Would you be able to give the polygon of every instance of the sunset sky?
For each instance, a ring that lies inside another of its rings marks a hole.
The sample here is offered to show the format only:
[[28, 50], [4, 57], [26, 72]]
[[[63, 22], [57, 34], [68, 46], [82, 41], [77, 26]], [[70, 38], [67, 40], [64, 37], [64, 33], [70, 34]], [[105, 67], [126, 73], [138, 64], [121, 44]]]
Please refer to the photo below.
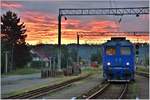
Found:
[[[58, 20], [57, 22], [59, 8], [96, 8], [117, 7], [148, 7], [149, 2], [148, 1], [140, 0], [135, 0], [131, 1], [125, 0], [119, 0], [91, 1], [86, 1], [82, 0], [82, 2], [80, 1], [64, 0], [59, 1], [51, 0], [39, 0], [35, 1], [27, 0], [10, 1], [6, 0], [2, 0], [1, 7], [1, 14], [7, 13], [5, 12], [9, 10], [10, 10], [17, 13], [18, 15], [21, 19], [21, 21], [25, 23], [27, 30], [26, 34], [28, 35], [26, 41], [30, 44], [44, 43], [51, 44], [57, 44], [58, 40], [57, 38], [58, 30]], [[149, 15], [140, 15], [139, 17], [133, 16], [81, 16], [71, 17], [67, 16], [67, 20], [66, 21], [63, 17], [62, 20], [62, 44], [76, 43], [76, 36], [77, 32], [82, 31], [88, 31], [101, 32], [106, 31], [104, 32], [115, 31], [149, 31]], [[80, 43], [101, 43], [105, 41], [111, 37], [101, 36], [84, 36], [80, 38]], [[139, 42], [149, 42], [148, 37], [139, 37]], [[128, 37], [132, 42], [137, 41], [137, 37]], [[120, 18], [122, 19], [121, 23], [118, 22]]]

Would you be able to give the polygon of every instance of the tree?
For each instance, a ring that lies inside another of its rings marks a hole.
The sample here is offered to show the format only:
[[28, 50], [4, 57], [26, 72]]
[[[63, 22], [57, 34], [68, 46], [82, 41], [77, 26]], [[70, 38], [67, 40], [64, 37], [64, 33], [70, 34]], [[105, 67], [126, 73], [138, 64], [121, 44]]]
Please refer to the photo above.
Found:
[[62, 68], [66, 68], [67, 66], [68, 61], [69, 57], [69, 55], [68, 48], [65, 46], [64, 45], [61, 49], [62, 54], [61, 52], [62, 56], [61, 57], [61, 64]]
[[30, 61], [32, 60], [30, 53], [30, 49], [29, 46], [24, 43], [16, 45], [15, 44], [14, 51], [14, 58], [15, 64], [13, 64], [17, 67], [24, 67], [24, 65], [25, 65]]
[[74, 61], [75, 63], [77, 60], [77, 50], [74, 49], [70, 50], [68, 50], [70, 49], [66, 47], [68, 46], [62, 46], [61, 51], [61, 56], [62, 54], [61, 59], [61, 64], [62, 68], [66, 68], [68, 66], [66, 65], [71, 66], [72, 66]]
[[77, 50], [76, 49], [72, 49], [70, 53], [70, 55], [73, 61], [76, 62], [77, 62]]
[[98, 61], [98, 55], [95, 53], [91, 55], [91, 61]]
[[[25, 38], [28, 36], [25, 34], [26, 30], [24, 23], [20, 22], [20, 18], [18, 17], [16, 13], [9, 11], [7, 11], [5, 15], [4, 13], [1, 17], [1, 34], [2, 48], [2, 52], [6, 51], [10, 51], [11, 53], [11, 67], [21, 67], [28, 63], [27, 62], [31, 60], [31, 55], [30, 57], [29, 49], [25, 41]], [[19, 63], [21, 64], [18, 64]]]
[[102, 50], [98, 49], [98, 52], [91, 55], [91, 61], [98, 61], [98, 64], [101, 64], [102, 60], [102, 56], [101, 51]]

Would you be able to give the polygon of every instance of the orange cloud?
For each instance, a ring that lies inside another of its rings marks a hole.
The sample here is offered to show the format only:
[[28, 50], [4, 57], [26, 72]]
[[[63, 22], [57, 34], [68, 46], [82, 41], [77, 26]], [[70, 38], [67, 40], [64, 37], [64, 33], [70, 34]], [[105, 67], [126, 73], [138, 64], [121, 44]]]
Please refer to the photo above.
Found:
[[22, 8], [24, 6], [19, 3], [15, 2], [11, 2], [11, 3], [6, 1], [2, 1], [1, 4], [1, 8], [13, 9]]
[[[54, 14], [49, 14], [42, 12], [31, 11], [27, 11], [22, 13], [21, 14], [22, 21], [26, 24], [27, 31], [26, 34], [28, 35], [27, 38], [27, 42], [31, 44], [36, 44], [41, 42], [44, 43], [58, 43], [58, 24], [57, 17], [54, 16]], [[70, 19], [72, 18], [65, 20], [62, 19], [62, 44], [75, 43], [77, 42], [76, 37], [77, 39], [77, 32], [83, 31], [87, 31], [92, 32], [90, 31], [99, 32], [104, 32], [117, 31], [120, 26], [118, 26], [120, 25], [114, 22], [116, 21], [106, 20], [88, 20], [90, 21], [85, 23], [85, 22], [81, 20], [77, 19]], [[80, 37], [80, 43], [101, 43], [106, 41], [111, 38], [109, 37], [111, 36], [84, 36]], [[133, 42], [137, 40], [135, 39], [138, 37], [129, 37], [128, 35], [128, 39], [132, 40]], [[148, 41], [147, 37], [141, 37], [141, 40], [139, 41]], [[115, 33], [108, 33], [113, 35]]]
[[57, 30], [56, 28], [57, 26], [55, 17], [51, 16], [48, 15], [48, 14], [37, 12], [33, 12], [28, 11], [21, 13], [21, 17], [23, 22], [25, 22], [27, 30], [27, 32], [26, 32], [28, 36], [27, 37], [27, 41], [29, 41], [29, 43], [35, 44], [39, 42], [40, 41], [44, 42], [44, 43], [48, 42], [49, 43], [50, 38], [54, 39], [56, 35]]

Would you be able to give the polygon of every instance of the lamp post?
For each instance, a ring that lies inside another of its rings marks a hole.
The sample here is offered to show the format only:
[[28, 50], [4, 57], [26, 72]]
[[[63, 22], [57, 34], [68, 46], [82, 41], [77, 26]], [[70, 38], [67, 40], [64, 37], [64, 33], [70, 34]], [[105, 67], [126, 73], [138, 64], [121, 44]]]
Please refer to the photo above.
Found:
[[[61, 19], [62, 15], [59, 14], [58, 19], [58, 49], [59, 47], [58, 52], [58, 71], [61, 71]], [[67, 20], [67, 17], [64, 16], [65, 20]]]

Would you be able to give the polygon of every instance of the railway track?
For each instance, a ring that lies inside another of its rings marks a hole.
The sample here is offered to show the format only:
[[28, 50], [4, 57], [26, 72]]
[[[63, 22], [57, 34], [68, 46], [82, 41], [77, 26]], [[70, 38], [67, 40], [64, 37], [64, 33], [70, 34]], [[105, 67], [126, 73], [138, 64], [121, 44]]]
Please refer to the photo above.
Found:
[[58, 84], [53, 85], [40, 88], [26, 92], [11, 96], [3, 98], [4, 99], [32, 99], [37, 98], [52, 92], [62, 89], [66, 87], [71, 86], [71, 84], [72, 84], [77, 81], [84, 79], [92, 75], [93, 74], [88, 74], [86, 75], [72, 79]]
[[128, 87], [128, 83], [118, 83], [120, 84], [116, 83], [117, 84], [113, 83], [104, 83], [106, 84], [101, 84], [101, 86], [99, 85], [95, 87], [91, 90], [85, 94], [83, 94], [79, 97], [77, 98], [86, 99], [122, 99], [125, 94], [127, 91]]

